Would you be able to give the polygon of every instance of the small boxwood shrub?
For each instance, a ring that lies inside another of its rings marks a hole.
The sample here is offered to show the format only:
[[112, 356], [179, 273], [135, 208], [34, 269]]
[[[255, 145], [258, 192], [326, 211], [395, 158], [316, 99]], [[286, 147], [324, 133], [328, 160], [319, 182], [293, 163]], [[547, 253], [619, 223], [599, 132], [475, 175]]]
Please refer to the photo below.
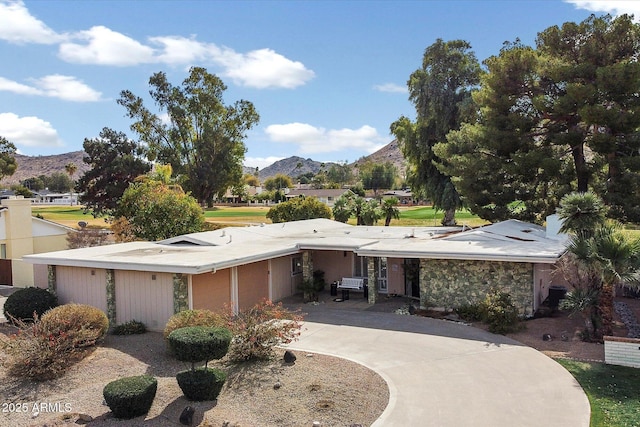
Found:
[[147, 375], [127, 377], [110, 382], [103, 388], [103, 396], [107, 404], [116, 418], [123, 419], [128, 419], [147, 414], [152, 404], [156, 394], [157, 388], [157, 381], [154, 377]]
[[54, 308], [46, 312], [40, 319], [40, 326], [44, 332], [54, 336], [63, 335], [67, 335], [72, 341], [72, 345], [77, 348], [87, 347], [92, 346], [104, 338], [107, 332], [109, 325], [108, 319], [104, 312], [97, 308], [89, 305], [79, 304], [66, 304]]
[[126, 335], [141, 334], [146, 333], [147, 329], [146, 330], [146, 325], [142, 322], [134, 320], [129, 321], [124, 323], [116, 326], [111, 330], [114, 335]]
[[483, 321], [487, 323], [490, 332], [503, 335], [508, 333], [517, 331], [520, 327], [519, 316], [517, 308], [513, 303], [509, 294], [499, 290], [493, 290], [487, 294], [483, 303], [484, 315]]
[[203, 327], [205, 326], [194, 326], [177, 329], [169, 334], [168, 339], [169, 345], [174, 355], [178, 360], [192, 363], [193, 370], [193, 363], [223, 358], [228, 351], [232, 338], [231, 332], [225, 328]]
[[485, 316], [485, 308], [483, 304], [479, 303], [473, 304], [463, 304], [455, 309], [455, 312], [459, 315], [461, 319], [471, 322], [475, 322], [482, 321]]
[[219, 369], [213, 368], [202, 367], [194, 370], [187, 370], [178, 373], [176, 377], [178, 383], [186, 398], [193, 401], [208, 401], [217, 399], [223, 387], [226, 380], [226, 374]]
[[58, 306], [58, 301], [57, 296], [46, 289], [35, 287], [29, 287], [17, 290], [10, 295], [5, 302], [4, 309], [5, 316], [9, 321], [15, 319], [24, 321], [33, 320], [35, 312], [38, 317], [48, 310]]
[[222, 315], [209, 310], [200, 309], [196, 310], [184, 310], [172, 316], [168, 321], [165, 327], [163, 336], [166, 340], [170, 333], [177, 329], [185, 327], [196, 326], [219, 327], [226, 326], [225, 321]]

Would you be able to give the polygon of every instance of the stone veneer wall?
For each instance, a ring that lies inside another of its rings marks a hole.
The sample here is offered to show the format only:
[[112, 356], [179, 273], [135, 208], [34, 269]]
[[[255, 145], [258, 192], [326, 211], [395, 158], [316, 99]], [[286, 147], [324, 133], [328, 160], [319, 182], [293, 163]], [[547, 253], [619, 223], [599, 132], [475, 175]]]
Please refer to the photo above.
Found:
[[105, 272], [106, 276], [105, 281], [106, 281], [107, 315], [109, 322], [110, 326], [113, 327], [117, 324], [116, 299], [115, 272], [113, 269], [106, 269]]
[[56, 266], [54, 265], [49, 265], [47, 266], [48, 270], [48, 290], [52, 292], [56, 292], [57, 281], [56, 270]]
[[451, 309], [464, 304], [471, 304], [483, 301], [488, 291], [493, 288], [497, 288], [510, 294], [513, 302], [519, 308], [522, 315], [533, 315], [533, 264], [527, 263], [499, 262], [481, 261], [420, 259], [420, 303], [423, 308], [430, 307], [440, 307]]
[[174, 314], [175, 314], [188, 309], [189, 307], [188, 294], [188, 276], [176, 272], [173, 276], [173, 294]]
[[604, 337], [605, 363], [609, 364], [640, 368], [640, 339], [632, 338], [607, 336]]

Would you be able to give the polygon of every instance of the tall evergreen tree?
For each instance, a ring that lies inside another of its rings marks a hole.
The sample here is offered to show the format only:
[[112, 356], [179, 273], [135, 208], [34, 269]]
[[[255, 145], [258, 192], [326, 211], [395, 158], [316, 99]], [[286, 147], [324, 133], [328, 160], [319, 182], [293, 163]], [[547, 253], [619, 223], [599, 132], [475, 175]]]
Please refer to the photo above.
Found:
[[402, 117], [391, 125], [391, 130], [400, 143], [402, 150], [410, 165], [408, 179], [414, 192], [423, 195], [432, 200], [435, 207], [445, 211], [443, 225], [455, 225], [455, 211], [462, 206], [462, 201], [449, 175], [438, 169], [436, 164], [446, 164], [447, 159], [437, 155], [432, 149], [435, 144], [446, 141], [446, 136], [450, 131], [459, 129], [462, 122], [472, 114], [471, 101], [471, 91], [479, 82], [481, 71], [480, 66], [468, 42], [459, 40], [445, 42], [439, 39], [425, 50], [421, 68], [412, 73], [408, 82], [409, 98], [416, 107], [416, 122], [412, 121], [406, 117]]

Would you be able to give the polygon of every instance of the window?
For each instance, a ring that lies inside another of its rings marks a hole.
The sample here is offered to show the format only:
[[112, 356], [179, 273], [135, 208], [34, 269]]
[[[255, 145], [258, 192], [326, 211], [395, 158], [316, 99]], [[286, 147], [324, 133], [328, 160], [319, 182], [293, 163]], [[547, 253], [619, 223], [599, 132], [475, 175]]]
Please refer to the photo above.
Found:
[[357, 256], [355, 257], [354, 258], [354, 267], [353, 271], [354, 273], [354, 277], [368, 277], [368, 264], [367, 257]]
[[292, 275], [297, 275], [302, 273], [302, 257], [298, 256], [299, 257], [293, 257], [292, 260], [292, 267], [291, 272], [292, 270]]

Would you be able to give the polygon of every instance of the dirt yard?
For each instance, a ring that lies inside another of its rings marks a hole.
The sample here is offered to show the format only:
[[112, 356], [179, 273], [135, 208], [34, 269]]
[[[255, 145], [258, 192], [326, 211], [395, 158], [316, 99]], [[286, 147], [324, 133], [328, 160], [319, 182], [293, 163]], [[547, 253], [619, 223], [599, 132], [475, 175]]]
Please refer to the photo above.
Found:
[[[175, 380], [175, 374], [187, 367], [168, 356], [160, 333], [149, 333], [139, 336], [111, 336], [87, 358], [70, 369], [62, 378], [44, 382], [22, 381], [7, 376], [4, 369], [0, 369], [0, 426], [58, 426], [80, 424], [96, 426], [179, 426], [179, 414], [189, 404], [196, 409], [193, 425], [210, 426], [311, 426], [314, 420], [325, 426], [368, 426], [382, 413], [389, 400], [388, 389], [383, 379], [371, 370], [352, 362], [332, 357], [297, 352], [295, 365], [286, 365], [281, 361], [282, 350], [274, 361], [233, 367], [222, 363], [222, 367], [228, 371], [229, 378], [217, 402], [189, 402], [183, 396]], [[584, 321], [579, 315], [571, 317], [560, 311], [552, 317], [524, 321], [525, 328], [511, 337], [550, 356], [592, 361], [603, 361], [604, 349], [602, 344], [581, 342], [579, 333]], [[145, 374], [155, 375], [159, 383], [158, 392], [149, 415], [127, 421], [120, 421], [112, 418], [108, 407], [103, 404], [102, 389], [110, 381], [126, 376]], [[640, 299], [619, 298], [631, 308], [640, 320]], [[618, 318], [615, 335], [626, 336], [626, 330]], [[0, 333], [12, 333], [11, 328], [1, 325]], [[551, 336], [550, 340], [542, 339], [547, 334]]]

